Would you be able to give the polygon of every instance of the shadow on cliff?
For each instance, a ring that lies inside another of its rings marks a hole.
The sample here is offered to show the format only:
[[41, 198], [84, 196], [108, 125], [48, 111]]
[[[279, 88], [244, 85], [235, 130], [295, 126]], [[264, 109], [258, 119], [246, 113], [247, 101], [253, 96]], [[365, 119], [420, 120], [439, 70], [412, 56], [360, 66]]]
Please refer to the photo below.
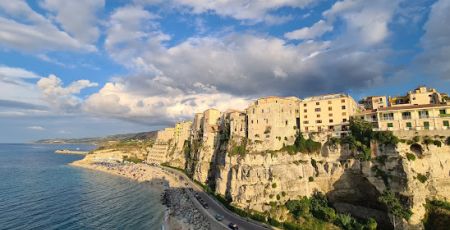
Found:
[[355, 217], [355, 218], [364, 219], [372, 218], [376, 220], [378, 224], [378, 229], [394, 229], [393, 225], [391, 224], [386, 206], [378, 201], [378, 199], [381, 194], [377, 189], [362, 172], [362, 164], [359, 160], [347, 161], [351, 158], [355, 159], [348, 154], [348, 149], [343, 148], [340, 152], [340, 156], [339, 160], [344, 168], [344, 172], [340, 178], [332, 185], [333, 189], [326, 194], [328, 199], [337, 211], [341, 213], [348, 213]]

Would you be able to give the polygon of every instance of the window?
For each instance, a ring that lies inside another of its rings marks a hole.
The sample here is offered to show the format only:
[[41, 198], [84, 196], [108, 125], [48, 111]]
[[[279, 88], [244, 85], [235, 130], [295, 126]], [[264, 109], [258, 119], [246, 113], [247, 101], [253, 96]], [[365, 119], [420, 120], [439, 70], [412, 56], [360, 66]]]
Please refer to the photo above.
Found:
[[320, 120], [316, 120], [316, 122], [317, 124], [321, 124], [323, 122]]
[[285, 123], [286, 127], [288, 124], [288, 120], [286, 120]]
[[318, 115], [315, 117], [320, 118], [320, 114], [316, 114]]
[[320, 112], [322, 110], [319, 108], [315, 108], [315, 112]]
[[344, 111], [346, 108], [346, 106], [345, 105], [341, 107]]
[[328, 101], [328, 104], [332, 104], [332, 101]]
[[320, 102], [316, 102], [316, 105], [320, 105]]
[[393, 113], [384, 113], [386, 114], [382, 114], [382, 119], [385, 120], [394, 120], [394, 116]]
[[305, 121], [302, 123], [306, 124], [309, 124], [309, 121]]
[[423, 119], [424, 118], [429, 118], [429, 114], [427, 110], [422, 110], [424, 111], [419, 111], [419, 118]]
[[328, 107], [328, 111], [332, 111], [332, 107]]
[[345, 116], [347, 115], [346, 112], [343, 112], [342, 115]]
[[441, 109], [440, 111], [439, 109], [439, 114], [441, 115], [445, 115], [446, 114], [446, 110], [445, 109]]
[[412, 128], [412, 123], [411, 122], [407, 122], [406, 125], [407, 128]]
[[307, 104], [304, 104], [304, 107], [307, 107]]
[[264, 109], [263, 110], [262, 108], [261, 113], [264, 113]]
[[333, 123], [333, 119], [329, 119], [329, 123]]
[[343, 99], [342, 98], [341, 103], [345, 103], [345, 99]]
[[387, 123], [387, 127], [389, 128], [393, 128], [393, 123]]
[[329, 126], [329, 130], [332, 131], [334, 131], [334, 126]]
[[327, 115], [331, 116], [329, 117], [332, 117], [334, 115], [331, 113]]
[[344, 117], [343, 122], [347, 122], [347, 119], [345, 118]]
[[443, 126], [445, 127], [449, 127], [450, 125], [449, 126], [449, 122], [450, 121], [446, 120], [444, 121], [443, 122]]
[[307, 111], [307, 109], [304, 109], [305, 114]]
[[411, 118], [411, 112], [402, 112], [402, 119], [405, 120], [410, 120]]
[[304, 118], [307, 118], [307, 115], [304, 115]]
[[425, 129], [429, 129], [430, 125], [429, 122], [424, 122], [424, 127]]

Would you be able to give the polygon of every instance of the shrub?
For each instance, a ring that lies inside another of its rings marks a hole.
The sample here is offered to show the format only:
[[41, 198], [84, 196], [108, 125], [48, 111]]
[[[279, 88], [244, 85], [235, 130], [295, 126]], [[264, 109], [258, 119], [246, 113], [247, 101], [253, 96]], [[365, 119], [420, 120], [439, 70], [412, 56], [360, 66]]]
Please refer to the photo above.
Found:
[[269, 197], [271, 199], [275, 196], [272, 194], [270, 194]]
[[282, 199], [281, 198], [281, 197], [278, 193], [276, 196], [277, 201], [278, 200]]
[[271, 186], [273, 187], [271, 188], [276, 188], [277, 186], [276, 182], [275, 184], [274, 182]]
[[301, 217], [299, 216], [304, 216], [309, 215], [311, 203], [310, 201], [311, 200], [306, 197], [303, 197], [299, 200], [290, 200], [285, 203], [285, 206], [289, 211], [291, 213], [297, 218]]
[[415, 154], [411, 153], [406, 153], [406, 156], [409, 161], [414, 161], [416, 158]]
[[399, 199], [398, 199], [394, 193], [388, 190], [385, 190], [382, 195], [378, 197], [378, 201], [386, 205], [388, 209], [389, 213], [390, 213], [396, 217], [405, 218], [403, 219], [409, 220], [412, 214], [411, 210], [403, 206]]
[[314, 177], [310, 176], [309, 178], [308, 176], [308, 181], [311, 182], [315, 181], [314, 180]]
[[434, 140], [433, 143], [435, 146], [440, 147], [442, 146], [442, 142], [438, 140]]
[[422, 143], [428, 146], [429, 145], [433, 143], [433, 141], [429, 136], [425, 136], [424, 138], [423, 136], [423, 140]]
[[416, 144], [417, 143], [420, 141], [420, 137], [419, 136], [415, 136], [412, 138], [412, 142], [413, 140]]
[[283, 197], [286, 196], [286, 192], [284, 191], [283, 190], [281, 194]]
[[274, 219], [270, 217], [268, 219], [268, 223], [273, 226], [277, 227], [281, 227], [282, 225], [282, 223], [281, 223], [275, 219]]
[[426, 230], [443, 229], [448, 229], [448, 226], [450, 226], [450, 203], [445, 201], [433, 200], [431, 201], [427, 200], [427, 202], [425, 206], [426, 210], [426, 214], [424, 220], [423, 219], [424, 226]]
[[418, 172], [416, 179], [420, 181], [421, 183], [425, 183], [427, 181], [428, 177], [429, 176], [419, 173]]

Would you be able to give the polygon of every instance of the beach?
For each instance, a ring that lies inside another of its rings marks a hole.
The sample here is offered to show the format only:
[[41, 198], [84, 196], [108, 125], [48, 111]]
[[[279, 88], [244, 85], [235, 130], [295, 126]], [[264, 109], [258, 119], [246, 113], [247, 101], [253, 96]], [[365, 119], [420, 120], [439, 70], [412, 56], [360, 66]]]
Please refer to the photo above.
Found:
[[[153, 166], [141, 163], [137, 164], [131, 163], [119, 163], [108, 160], [102, 161], [98, 159], [99, 155], [93, 154], [87, 156], [83, 159], [72, 163], [70, 165], [103, 172], [131, 179], [143, 183], [149, 183], [160, 191], [161, 195], [161, 201], [166, 207], [162, 229], [168, 230], [209, 229], [210, 229], [209, 223], [207, 219], [195, 206], [192, 201], [186, 193], [188, 188], [185, 188], [185, 182], [180, 178], [157, 166]], [[111, 153], [104, 153], [105, 156]]]

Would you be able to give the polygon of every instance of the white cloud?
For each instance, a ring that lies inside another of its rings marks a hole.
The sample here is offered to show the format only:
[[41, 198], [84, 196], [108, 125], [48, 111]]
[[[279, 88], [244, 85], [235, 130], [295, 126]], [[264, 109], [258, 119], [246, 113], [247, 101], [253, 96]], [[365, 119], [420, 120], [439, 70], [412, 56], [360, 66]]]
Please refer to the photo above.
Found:
[[0, 79], [3, 80], [25, 79], [30, 78], [40, 78], [40, 76], [30, 71], [20, 68], [4, 66], [0, 65]]
[[0, 1], [0, 13], [4, 13], [0, 17], [0, 43], [3, 48], [11, 48], [28, 52], [44, 52], [58, 50], [85, 51], [96, 51], [96, 46], [82, 42], [72, 37], [64, 31], [60, 30], [56, 26], [52, 24], [50, 20], [32, 10], [24, 0], [17, 0], [15, 1]]
[[292, 18], [289, 16], [280, 16], [270, 13], [273, 11], [283, 7], [302, 8], [308, 7], [316, 1], [312, 0], [272, 0], [268, 1], [256, 0], [248, 0], [244, 1], [240, 0], [225, 0], [221, 1], [199, 0], [170, 0], [166, 1], [156, 0], [136, 0], [136, 2], [143, 4], [171, 4], [176, 8], [188, 7], [192, 13], [199, 14], [213, 12], [220, 16], [231, 17], [240, 20], [249, 21], [254, 23], [263, 22], [274, 25], [284, 23]]
[[425, 33], [421, 40], [421, 44], [424, 50], [417, 60], [418, 66], [423, 67], [423, 69], [426, 74], [431, 74], [440, 78], [450, 80], [450, 32], [448, 22], [450, 22], [450, 1], [446, 0], [439, 0], [432, 5], [428, 20], [424, 26]]
[[55, 14], [54, 18], [63, 28], [63, 29], [71, 34], [77, 39], [85, 43], [91, 43], [95, 42], [98, 38], [100, 33], [97, 27], [97, 19], [96, 15], [97, 11], [103, 8], [105, 3], [104, 0], [78, 0], [74, 1], [56, 0], [46, 0], [41, 3], [42, 7], [46, 9]]
[[296, 30], [291, 32], [285, 33], [285, 37], [291, 40], [296, 40], [311, 39], [319, 37], [325, 33], [330, 31], [333, 30], [333, 27], [329, 25], [324, 21], [320, 20], [310, 27], [307, 27]]
[[73, 82], [67, 87], [63, 87], [63, 83], [62, 80], [54, 75], [50, 75], [46, 78], [41, 78], [36, 84], [41, 91], [44, 99], [55, 109], [59, 110], [63, 112], [71, 111], [72, 112], [77, 109], [82, 101], [81, 99], [75, 96], [75, 95], [80, 93], [81, 90], [86, 88], [99, 86], [97, 85], [99, 84], [91, 82], [88, 80], [80, 80]]
[[26, 128], [28, 129], [38, 131], [43, 131], [46, 129], [44, 127], [40, 126], [30, 126]]
[[35, 86], [26, 80], [41, 78], [38, 74], [21, 68], [5, 66], [0, 66], [0, 100], [4, 100], [20, 102], [36, 104], [37, 105], [42, 105], [43, 103], [39, 98], [39, 93]]

